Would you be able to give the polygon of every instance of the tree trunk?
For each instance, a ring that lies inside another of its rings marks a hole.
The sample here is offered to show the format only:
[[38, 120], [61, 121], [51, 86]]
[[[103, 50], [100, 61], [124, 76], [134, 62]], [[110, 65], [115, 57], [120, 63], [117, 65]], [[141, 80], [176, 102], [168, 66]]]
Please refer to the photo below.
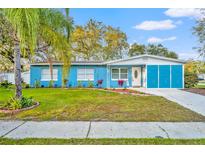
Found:
[[14, 67], [15, 83], [16, 88], [15, 91], [15, 95], [16, 99], [21, 99], [22, 95], [22, 92], [21, 79], [22, 81], [21, 76], [21, 71], [20, 56], [20, 49], [19, 44], [15, 44], [14, 53]]
[[53, 82], [53, 65], [52, 61], [50, 57], [48, 57], [49, 68], [50, 70], [51, 79]]

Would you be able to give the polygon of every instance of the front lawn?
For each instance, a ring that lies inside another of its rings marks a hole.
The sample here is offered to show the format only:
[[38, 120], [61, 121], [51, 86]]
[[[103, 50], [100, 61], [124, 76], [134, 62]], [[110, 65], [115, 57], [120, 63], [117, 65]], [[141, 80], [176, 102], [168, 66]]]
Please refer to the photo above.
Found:
[[[40, 106], [32, 110], [24, 111], [14, 115], [0, 113], [0, 119], [9, 119], [32, 120], [40, 120], [38, 121], [47, 120], [90, 120], [113, 121], [205, 121], [205, 117], [194, 112], [164, 98], [156, 96], [136, 96], [126, 95], [100, 90], [94, 89], [61, 89], [44, 88], [40, 89], [24, 89], [23, 92], [24, 96], [32, 96], [35, 100], [40, 102]], [[8, 100], [11, 95], [13, 95], [13, 90], [4, 89], [0, 89], [0, 105], [4, 102]]]
[[18, 139], [14, 139], [0, 138], [0, 145], [64, 145], [62, 144], [67, 145], [204, 145], [205, 143], [205, 139], [155, 139], [157, 138], [151, 139], [127, 139], [123, 138], [117, 139], [44, 139], [36, 138]]

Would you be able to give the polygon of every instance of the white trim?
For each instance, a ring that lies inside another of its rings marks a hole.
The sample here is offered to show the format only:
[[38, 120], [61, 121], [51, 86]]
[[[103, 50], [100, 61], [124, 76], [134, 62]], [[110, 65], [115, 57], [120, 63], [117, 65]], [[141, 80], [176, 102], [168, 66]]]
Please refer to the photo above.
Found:
[[170, 65], [170, 88], [172, 88], [172, 65]]
[[160, 75], [159, 77], [160, 73], [160, 68], [158, 64], [158, 89], [160, 84], [159, 81], [160, 83]]
[[94, 79], [77, 79], [77, 81], [94, 81]]
[[[71, 63], [71, 65], [105, 65], [102, 63]], [[29, 65], [32, 65], [30, 66], [35, 65], [39, 65], [37, 66], [41, 65], [39, 66], [43, 65], [41, 66], [47, 65], [51, 65], [48, 63], [33, 63]], [[52, 65], [60, 65], [60, 66], [64, 64], [62, 63], [52, 63]]]
[[147, 89], [147, 65], [145, 65], [145, 67], [146, 71], [145, 69], [146, 73], [144, 74], [146, 74], [145, 81], [145, 86]]
[[[186, 61], [177, 59], [170, 58], [159, 56], [145, 54], [143, 55], [135, 56], [124, 59], [121, 59], [104, 62], [94, 63], [74, 63], [76, 62], [72, 63], [71, 61], [71, 65], [102, 65], [111, 64], [122, 61], [126, 61], [139, 58], [147, 57], [164, 60], [169, 61], [181, 63], [183, 64], [187, 62]], [[34, 64], [29, 64], [32, 65], [49, 65], [49, 63], [32, 63]], [[53, 63], [53, 65], [63, 65], [63, 63]], [[146, 65], [144, 64], [137, 64], [140, 65]], [[169, 65], [168, 63], [167, 65]]]
[[182, 65], [182, 67], [183, 71], [182, 69], [183, 73], [182, 71], [183, 78], [182, 78], [183, 90], [184, 88], [184, 83], [185, 85], [184, 80], [184, 65]]
[[122, 61], [126, 61], [139, 58], [147, 57], [150, 58], [148, 57], [153, 58], [164, 60], [175, 62], [184, 63], [186, 62], [183, 60], [181, 60], [170, 58], [159, 56], [145, 54], [143, 55], [135, 56], [124, 59], [115, 60], [106, 62], [103, 63], [106, 64], [110, 64]]
[[[39, 81], [51, 81], [51, 79], [42, 79]], [[59, 81], [57, 79], [53, 79], [52, 81]]]
[[[129, 72], [128, 74], [128, 68], [122, 67], [118, 67], [120, 68], [111, 68], [111, 80], [114, 81], [123, 80], [127, 81], [128, 80], [128, 76]], [[118, 79], [113, 79], [113, 75], [112, 70], [114, 69], [118, 69], [119, 70], [119, 74]], [[127, 73], [121, 73], [123, 74], [127, 74], [127, 79], [121, 79], [121, 74], [120, 76], [121, 72], [121, 69], [127, 69]]]

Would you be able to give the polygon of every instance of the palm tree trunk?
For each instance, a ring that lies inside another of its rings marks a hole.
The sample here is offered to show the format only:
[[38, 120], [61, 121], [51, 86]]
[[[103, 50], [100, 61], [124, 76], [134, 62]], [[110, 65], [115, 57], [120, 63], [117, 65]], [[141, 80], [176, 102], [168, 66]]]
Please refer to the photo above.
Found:
[[14, 52], [14, 67], [15, 83], [16, 88], [15, 91], [15, 96], [17, 99], [21, 99], [22, 95], [22, 91], [21, 80], [21, 71], [20, 56], [20, 49], [19, 44], [16, 43], [15, 45]]

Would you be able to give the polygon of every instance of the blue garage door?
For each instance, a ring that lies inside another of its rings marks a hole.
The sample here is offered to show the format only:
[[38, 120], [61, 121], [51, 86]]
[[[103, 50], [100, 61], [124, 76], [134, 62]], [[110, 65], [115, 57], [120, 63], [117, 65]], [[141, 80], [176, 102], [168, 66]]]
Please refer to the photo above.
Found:
[[172, 78], [171, 83], [171, 87], [174, 88], [183, 88], [183, 73], [182, 69], [183, 71], [182, 65], [172, 65], [171, 68], [171, 80]]
[[159, 88], [170, 88], [170, 65], [159, 65]]
[[183, 66], [181, 65], [158, 65], [147, 65], [147, 88], [183, 88]]
[[147, 87], [150, 88], [158, 88], [158, 65], [148, 65], [147, 68]]

